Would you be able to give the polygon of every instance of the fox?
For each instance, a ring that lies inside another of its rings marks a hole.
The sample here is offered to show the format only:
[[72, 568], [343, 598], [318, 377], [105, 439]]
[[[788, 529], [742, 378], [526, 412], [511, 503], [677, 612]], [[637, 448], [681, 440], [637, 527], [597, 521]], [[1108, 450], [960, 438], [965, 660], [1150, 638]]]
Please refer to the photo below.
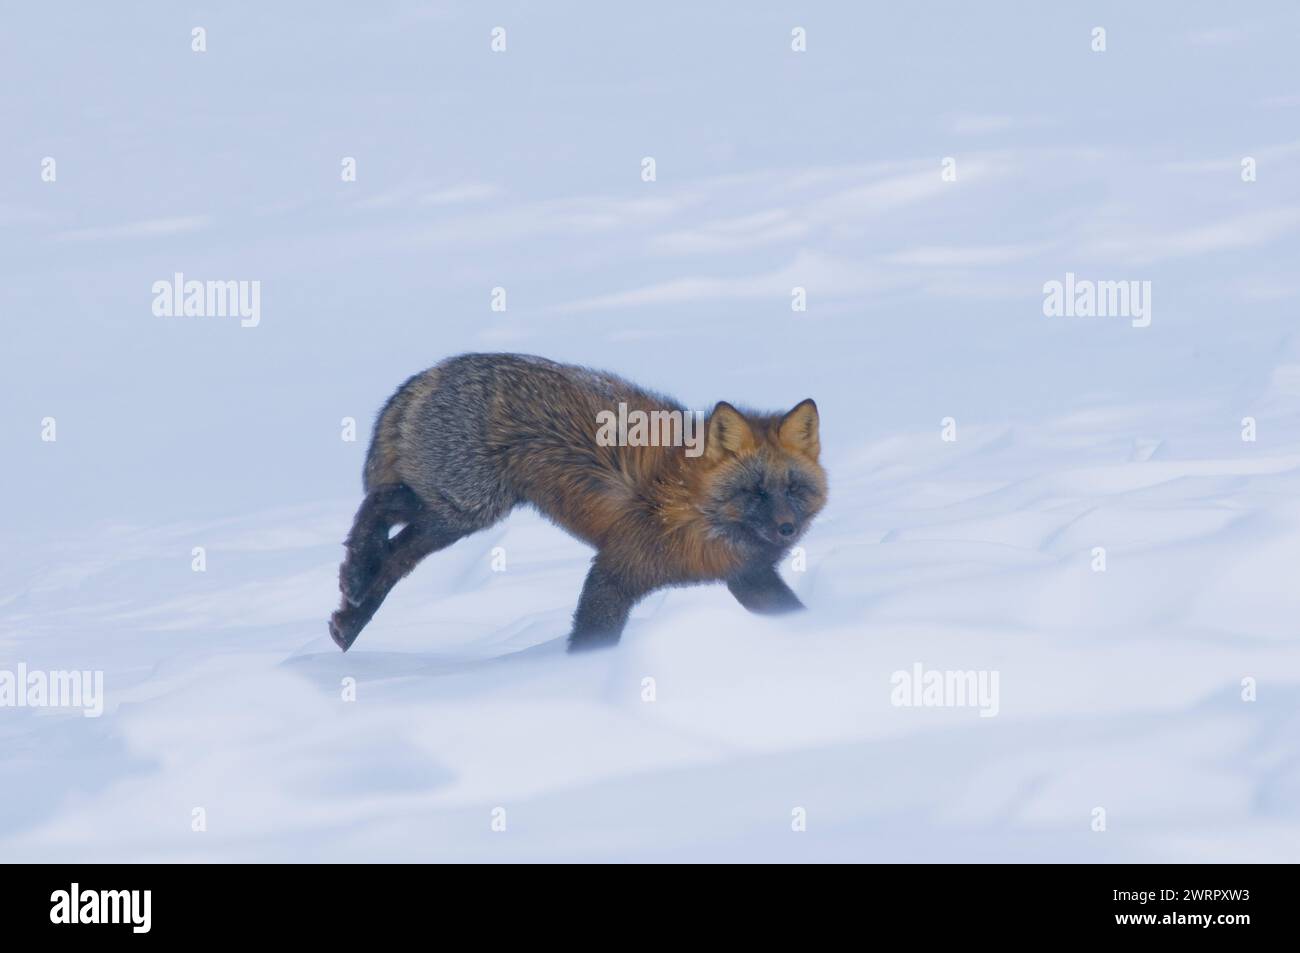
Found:
[[395, 585], [427, 556], [498, 522], [520, 505], [531, 505], [550, 521], [595, 549], [566, 641], [570, 652], [617, 645], [633, 607], [650, 592], [671, 587], [723, 581], [742, 607], [757, 614], [784, 614], [804, 607], [775, 568], [827, 503], [827, 474], [820, 463], [819, 412], [810, 398], [784, 413], [757, 413], [720, 400], [703, 421], [703, 446], [664, 445], [682, 441], [637, 441], [637, 447], [598, 438], [598, 420], [624, 403], [629, 411], [690, 413], [677, 402], [605, 372], [528, 355], [471, 353], [452, 357], [407, 379], [387, 401], [377, 416], [363, 470], [364, 496], [345, 540], [338, 581], [342, 599], [327, 626], [334, 643], [347, 652]]

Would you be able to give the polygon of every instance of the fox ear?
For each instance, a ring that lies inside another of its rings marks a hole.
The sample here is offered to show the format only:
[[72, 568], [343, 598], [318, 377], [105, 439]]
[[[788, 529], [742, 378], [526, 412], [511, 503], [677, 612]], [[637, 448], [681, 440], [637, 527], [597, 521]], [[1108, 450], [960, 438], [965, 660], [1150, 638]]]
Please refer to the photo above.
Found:
[[780, 441], [786, 446], [799, 450], [816, 459], [820, 451], [819, 432], [819, 412], [813, 399], [806, 399], [797, 405], [782, 418], [778, 431]]
[[706, 454], [712, 459], [717, 460], [729, 453], [738, 453], [755, 445], [753, 433], [744, 416], [727, 402], [723, 401], [716, 405], [708, 420], [706, 436]]

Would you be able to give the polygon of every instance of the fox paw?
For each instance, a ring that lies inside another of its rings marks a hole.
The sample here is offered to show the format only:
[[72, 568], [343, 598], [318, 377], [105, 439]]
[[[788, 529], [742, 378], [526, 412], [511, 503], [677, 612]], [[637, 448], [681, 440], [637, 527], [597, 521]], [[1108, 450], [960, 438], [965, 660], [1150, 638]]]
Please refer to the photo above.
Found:
[[359, 630], [350, 624], [346, 612], [338, 609], [331, 617], [328, 624], [329, 633], [334, 642], [339, 646], [341, 650], [346, 652], [359, 634]]

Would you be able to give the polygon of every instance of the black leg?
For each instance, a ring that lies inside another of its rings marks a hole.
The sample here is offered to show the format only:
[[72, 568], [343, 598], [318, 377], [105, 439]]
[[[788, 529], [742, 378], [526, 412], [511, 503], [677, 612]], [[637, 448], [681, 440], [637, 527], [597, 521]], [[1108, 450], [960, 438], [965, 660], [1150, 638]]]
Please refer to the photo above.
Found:
[[332, 616], [329, 625], [330, 635], [345, 652], [371, 619], [393, 587], [404, 577], [426, 556], [455, 542], [465, 534], [444, 527], [426, 515], [416, 522], [410, 523], [392, 539], [362, 601], [355, 605], [345, 597], [339, 609]]
[[568, 647], [570, 652], [617, 645], [632, 608], [644, 593], [628, 585], [615, 574], [600, 565], [598, 559], [587, 576], [574, 617], [573, 628], [569, 637]]
[[394, 525], [412, 522], [419, 517], [423, 508], [419, 498], [406, 485], [398, 484], [377, 488], [365, 497], [354, 519], [353, 525], [345, 542], [346, 556], [340, 567], [339, 587], [346, 601], [354, 606], [362, 603], [378, 575], [386, 557], [396, 541], [389, 539], [389, 532]]
[[763, 566], [748, 570], [727, 582], [728, 588], [741, 604], [751, 612], [762, 614], [780, 614], [799, 610], [805, 607], [781, 578], [773, 566]]

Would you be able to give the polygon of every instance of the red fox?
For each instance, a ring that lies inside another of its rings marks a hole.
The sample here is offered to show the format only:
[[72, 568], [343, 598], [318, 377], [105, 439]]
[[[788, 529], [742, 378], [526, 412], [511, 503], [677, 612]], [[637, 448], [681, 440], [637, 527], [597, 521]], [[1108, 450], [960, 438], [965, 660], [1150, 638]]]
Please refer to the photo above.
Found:
[[365, 496], [346, 541], [346, 557], [340, 568], [341, 605], [328, 623], [332, 639], [346, 652], [396, 583], [428, 555], [499, 521], [515, 507], [526, 503], [597, 550], [577, 604], [568, 643], [571, 651], [616, 644], [635, 603], [661, 587], [723, 580], [744, 608], [757, 613], [779, 613], [804, 608], [774, 568], [827, 502], [827, 477], [819, 461], [819, 415], [811, 398], [783, 414], [744, 413], [725, 401], [716, 405], [703, 425], [703, 448], [657, 445], [619, 446], [598, 438], [598, 421], [624, 404], [632, 411], [691, 413], [675, 402], [606, 373], [526, 355], [466, 354], [449, 359], [403, 383], [380, 412], [364, 468]]

